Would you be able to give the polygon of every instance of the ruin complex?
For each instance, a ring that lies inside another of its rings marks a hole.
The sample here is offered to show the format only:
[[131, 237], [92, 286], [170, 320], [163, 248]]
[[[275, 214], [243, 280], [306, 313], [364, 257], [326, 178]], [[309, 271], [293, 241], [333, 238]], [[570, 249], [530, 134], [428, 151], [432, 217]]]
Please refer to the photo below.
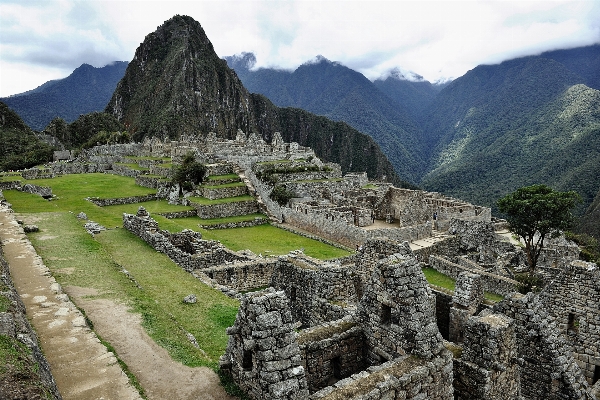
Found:
[[[215, 134], [172, 141], [153, 138], [137, 144], [98, 146], [84, 152], [75, 160], [61, 161], [23, 172], [25, 178], [32, 179], [70, 173], [105, 172], [135, 177], [137, 184], [157, 189], [156, 197], [193, 206], [194, 210], [166, 218], [197, 215], [204, 219], [261, 213], [266, 217], [220, 227], [245, 226], [267, 222], [357, 251], [350, 256], [326, 261], [312, 259], [299, 250], [284, 256], [268, 257], [247, 251], [234, 252], [194, 231], [171, 233], [161, 229], [145, 209], [123, 216], [123, 226], [202, 281], [241, 301], [235, 324], [227, 330], [230, 340], [220, 366], [252, 399], [595, 399], [600, 391], [600, 271], [596, 264], [579, 261], [577, 246], [565, 240], [549, 241], [540, 260], [540, 270], [547, 283], [540, 291], [520, 295], [515, 273], [525, 266], [523, 251], [497, 232], [507, 227], [491, 217], [491, 210], [436, 193], [397, 188], [388, 183], [369, 181], [365, 173], [342, 174], [339, 165], [322, 162], [311, 149], [283, 141], [277, 132], [269, 144], [256, 135], [239, 131], [235, 140], [218, 139]], [[187, 192], [173, 186], [171, 163], [177, 164], [189, 153], [206, 166], [208, 176], [227, 176], [226, 187], [206, 184]], [[422, 269], [428, 267], [457, 280], [454, 292], [428, 284]], [[212, 199], [243, 196], [243, 201], [206, 205], [195, 200], [197, 196]], [[100, 205], [141, 202], [142, 198], [88, 199]], [[270, 196], [277, 187], [292, 195], [280, 203]], [[487, 292], [504, 297], [499, 302], [486, 299]], [[140, 168], [130, 168], [134, 158]]]

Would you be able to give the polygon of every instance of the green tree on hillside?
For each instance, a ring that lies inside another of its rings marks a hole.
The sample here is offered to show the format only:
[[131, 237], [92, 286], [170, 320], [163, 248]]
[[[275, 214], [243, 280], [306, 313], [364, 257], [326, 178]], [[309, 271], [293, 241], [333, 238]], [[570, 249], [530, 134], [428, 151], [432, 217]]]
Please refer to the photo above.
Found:
[[498, 200], [497, 203], [500, 211], [506, 214], [511, 227], [511, 231], [519, 236], [525, 243], [525, 250], [531, 273], [535, 272], [535, 268], [542, 249], [544, 239], [548, 237], [557, 237], [561, 231], [569, 228], [574, 221], [574, 217], [570, 210], [581, 200], [579, 194], [573, 191], [565, 192], [558, 192], [545, 185], [539, 184], [520, 188]]
[[196, 161], [194, 156], [192, 153], [188, 153], [183, 159], [181, 165], [176, 168], [172, 181], [175, 183], [180, 185], [180, 189], [192, 190], [193, 185], [197, 185], [203, 182], [206, 172], [206, 167], [202, 164]]

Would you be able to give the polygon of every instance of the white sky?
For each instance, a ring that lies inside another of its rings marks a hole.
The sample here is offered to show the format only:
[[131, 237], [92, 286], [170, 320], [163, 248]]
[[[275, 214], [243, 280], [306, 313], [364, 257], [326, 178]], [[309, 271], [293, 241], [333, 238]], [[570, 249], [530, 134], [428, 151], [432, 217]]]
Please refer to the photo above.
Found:
[[64, 78], [84, 62], [99, 67], [114, 61], [130, 61], [143, 38], [175, 14], [188, 15], [200, 22], [219, 56], [223, 57], [244, 52], [255, 52], [257, 65], [292, 69], [318, 55], [337, 61], [374, 79], [394, 68], [416, 72], [429, 81], [458, 77], [480, 64], [497, 63], [508, 59], [554, 49], [578, 47], [600, 42], [600, 0], [493, 1], [489, 0], [439, 1], [233, 0], [157, 1], [123, 0], [0, 0], [0, 96], [6, 96], [32, 89], [51, 79]]

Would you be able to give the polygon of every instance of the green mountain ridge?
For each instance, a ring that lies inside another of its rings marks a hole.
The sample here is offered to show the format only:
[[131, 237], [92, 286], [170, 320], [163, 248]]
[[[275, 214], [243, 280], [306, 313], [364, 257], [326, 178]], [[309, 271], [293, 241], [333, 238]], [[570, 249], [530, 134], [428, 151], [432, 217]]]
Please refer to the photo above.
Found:
[[83, 64], [75, 70], [67, 78], [50, 81], [30, 91], [9, 97], [0, 99], [13, 110], [18, 113], [28, 126], [37, 131], [43, 130], [51, 120], [57, 117], [61, 118], [68, 122], [74, 122], [80, 115], [104, 109], [116, 87], [117, 83], [123, 76], [127, 63], [118, 61], [99, 69], [87, 64]]

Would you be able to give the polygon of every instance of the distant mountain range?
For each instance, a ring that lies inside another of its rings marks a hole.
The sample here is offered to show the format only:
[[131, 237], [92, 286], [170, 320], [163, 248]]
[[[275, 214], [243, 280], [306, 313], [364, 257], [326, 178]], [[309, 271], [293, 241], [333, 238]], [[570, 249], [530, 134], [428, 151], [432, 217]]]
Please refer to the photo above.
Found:
[[[507, 61], [497, 65], [481, 65], [446, 85], [435, 85], [422, 79], [408, 80], [397, 71], [372, 82], [359, 73], [321, 56], [292, 71], [254, 68], [256, 60], [251, 52], [224, 58], [235, 74], [217, 56], [199, 24], [190, 18], [177, 16], [148, 36], [137, 52], [109, 103], [110, 95], [93, 112], [104, 108], [124, 122], [136, 140], [148, 135], [177, 137], [181, 133], [217, 132], [221, 137], [233, 137], [237, 129], [258, 132], [268, 141], [274, 131], [281, 131], [285, 139], [313, 147], [322, 158], [340, 163], [345, 171], [367, 169], [371, 176], [393, 176], [392, 180], [406, 180], [431, 191], [438, 191], [479, 204], [493, 207], [498, 198], [521, 186], [543, 182], [559, 190], [577, 190], [584, 199], [580, 214], [590, 205], [589, 213], [597, 215], [600, 187], [600, 45], [551, 52]], [[79, 104], [100, 82], [79, 80], [80, 87], [59, 91], [59, 82], [74, 82], [71, 78], [92, 67], [83, 65], [65, 80], [50, 82], [29, 93], [3, 100], [35, 129], [42, 129], [43, 122], [33, 125], [25, 115], [44, 115], [47, 121], [58, 115], [53, 101], [36, 100], [36, 107], [22, 112], [10, 102], [40, 95], [52, 88], [58, 98]], [[385, 153], [400, 179], [390, 169], [380, 155], [379, 148]], [[64, 117], [69, 123], [80, 115], [75, 115]], [[367, 133], [376, 143], [358, 132]], [[600, 223], [587, 223], [597, 227]]]
[[128, 62], [117, 61], [109, 65], [99, 68], [84, 64], [74, 70], [72, 74], [63, 79], [49, 81], [35, 89], [10, 97], [0, 98], [0, 100], [17, 113], [32, 130], [42, 131], [53, 118], [59, 117], [68, 122], [73, 122], [81, 115], [96, 111], [101, 111], [105, 108], [115, 89], [125, 72]]

